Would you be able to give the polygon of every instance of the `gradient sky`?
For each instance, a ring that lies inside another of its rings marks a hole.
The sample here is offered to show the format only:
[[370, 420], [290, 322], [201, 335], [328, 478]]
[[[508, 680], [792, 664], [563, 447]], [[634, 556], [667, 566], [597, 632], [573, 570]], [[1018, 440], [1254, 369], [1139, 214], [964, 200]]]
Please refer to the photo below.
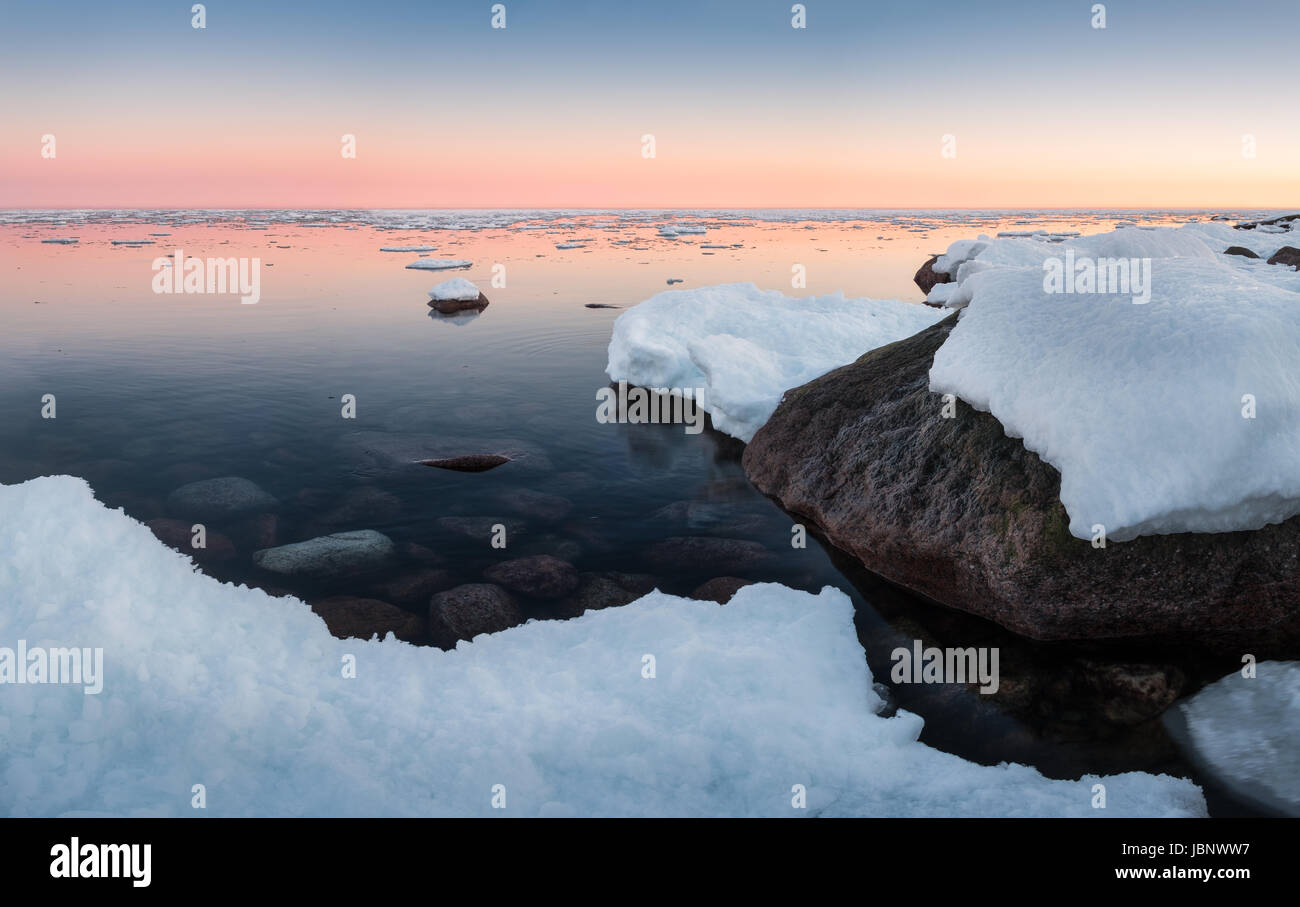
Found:
[[[508, 28], [490, 29], [491, 1], [208, 2], [206, 30], [191, 29], [191, 0], [179, 2], [4, 2], [0, 48], [0, 207], [1300, 207], [1300, 117], [1295, 116], [1295, 0], [1107, 2], [1107, 29], [1090, 27], [1092, 0], [902, 2], [807, 0], [807, 29], [792, 29], [790, 0], [505, 0]], [[339, 155], [344, 133], [357, 136], [356, 160]], [[657, 158], [641, 157], [641, 135], [655, 135]], [[956, 159], [939, 155], [944, 134], [956, 135]], [[44, 134], [56, 136], [57, 158], [40, 157]], [[1258, 156], [1242, 157], [1242, 135], [1254, 134]]]

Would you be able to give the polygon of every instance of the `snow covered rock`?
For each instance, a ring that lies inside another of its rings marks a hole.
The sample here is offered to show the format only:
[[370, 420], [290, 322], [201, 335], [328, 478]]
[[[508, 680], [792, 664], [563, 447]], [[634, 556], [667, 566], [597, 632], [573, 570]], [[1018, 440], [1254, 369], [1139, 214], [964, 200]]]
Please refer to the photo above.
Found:
[[[917, 742], [923, 721], [904, 711], [885, 719], [854, 629], [851, 600], [832, 588], [813, 596], [770, 584], [745, 587], [725, 607], [653, 593], [625, 607], [591, 612], [576, 620], [536, 622], [483, 637], [447, 653], [388, 640], [335, 639], [305, 604], [207, 578], [123, 513], [103, 508], [80, 479], [49, 477], [0, 488], [0, 643], [103, 647], [102, 690], [90, 696], [75, 684], [5, 684], [0, 722], [0, 815], [47, 816], [86, 812], [123, 816], [193, 816], [191, 785], [206, 785], [208, 816], [662, 816], [984, 816], [1200, 816], [1206, 812], [1201, 792], [1187, 780], [1141, 773], [1051, 781], [1025, 765], [974, 765]], [[1107, 785], [1107, 809], [1092, 809], [1092, 784]], [[505, 785], [506, 810], [492, 809], [494, 785]], [[792, 808], [793, 785], [806, 789], [807, 809]], [[642, 676], [647, 652], [655, 656], [655, 678]]]
[[429, 294], [431, 301], [450, 301], [461, 302], [477, 300], [481, 294], [477, 286], [464, 278], [457, 277], [441, 283], [434, 287]]
[[[1234, 654], [1244, 651], [1294, 657], [1300, 653], [1300, 516], [1253, 532], [1153, 534], [1103, 548], [1071, 535], [1061, 496], [1061, 474], [1005, 431], [995, 417], [930, 391], [930, 368], [935, 355], [958, 323], [955, 313], [939, 324], [791, 391], [746, 448], [742, 462], [751, 481], [790, 512], [815, 525], [838, 547], [884, 578], [945, 605], [988, 618], [1020, 634], [1038, 639], [1147, 640]], [[1149, 471], [1167, 472], [1163, 461]]]
[[[1198, 224], [1179, 229], [1126, 229], [1054, 245], [1027, 239], [1002, 239], [951, 251], [949, 257], [975, 254], [957, 265], [958, 292], [969, 301], [960, 321], [934, 358], [930, 386], [937, 394], [951, 394], [998, 419], [1006, 431], [1061, 472], [1061, 497], [1075, 538], [1122, 541], [1149, 534], [1254, 530], [1300, 513], [1300, 384], [1293, 376], [1300, 352], [1300, 286], [1262, 277], [1258, 263], [1220, 253], [1203, 228], [1224, 227]], [[1060, 292], [1049, 282], [1054, 264], [1081, 274], [1103, 260], [1131, 265], [1133, 280], [1119, 292]]]
[[463, 278], [454, 278], [437, 285], [429, 293], [430, 298], [429, 305], [442, 314], [451, 314], [468, 309], [483, 309], [490, 303], [474, 283]]
[[1300, 248], [1289, 246], [1284, 246], [1272, 255], [1266, 262], [1271, 265], [1281, 264], [1300, 271]]
[[931, 308], [892, 300], [850, 299], [838, 293], [820, 297], [791, 298], [775, 290], [764, 291], [749, 282], [662, 292], [624, 312], [615, 321], [606, 371], [613, 380], [649, 388], [678, 389], [701, 400], [717, 429], [747, 442], [772, 413], [785, 391], [857, 358], [868, 350], [910, 336], [944, 316]]
[[1300, 817], [1300, 662], [1265, 661], [1255, 665], [1255, 677], [1243, 677], [1239, 670], [1208, 686], [1179, 705], [1173, 727], [1174, 735], [1201, 768], [1239, 797], [1267, 810]]
[[949, 274], [936, 271], [934, 267], [938, 260], [938, 256], [931, 256], [918, 270], [914, 276], [914, 281], [923, 293], [927, 295], [927, 301], [929, 301], [929, 295], [935, 286], [947, 283], [953, 279]]

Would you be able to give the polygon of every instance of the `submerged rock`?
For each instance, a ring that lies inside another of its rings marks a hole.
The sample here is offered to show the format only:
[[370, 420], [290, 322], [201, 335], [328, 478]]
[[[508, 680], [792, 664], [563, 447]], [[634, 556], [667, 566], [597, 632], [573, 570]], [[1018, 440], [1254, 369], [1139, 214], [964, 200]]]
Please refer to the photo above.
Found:
[[724, 604], [730, 600], [738, 590], [756, 581], [728, 576], [720, 576], [703, 583], [690, 594], [690, 598], [700, 600], [713, 601]]
[[335, 596], [311, 603], [312, 610], [324, 620], [331, 634], [338, 638], [356, 638], [368, 640], [377, 635], [382, 640], [390, 631], [399, 639], [409, 642], [422, 642], [426, 637], [425, 619], [382, 600], [349, 596]]
[[579, 576], [572, 564], [549, 555], [535, 555], [506, 561], [496, 564], [484, 571], [485, 578], [519, 594], [540, 598], [559, 598], [572, 592], [579, 585]]
[[457, 584], [453, 573], [447, 569], [429, 568], [402, 574], [386, 581], [375, 587], [375, 591], [386, 600], [408, 607], [423, 607], [435, 593], [451, 588]]
[[458, 640], [469, 640], [483, 633], [498, 632], [523, 623], [523, 615], [509, 593], [499, 586], [491, 584], [465, 584], [433, 596], [429, 605], [429, 635], [434, 644], [446, 649], [454, 648]]
[[228, 561], [236, 556], [235, 547], [229, 538], [217, 532], [207, 531], [205, 540], [206, 548], [193, 548], [193, 523], [165, 518], [148, 520], [146, 524], [158, 539], [173, 549], [190, 556], [200, 564]]
[[194, 481], [174, 490], [167, 498], [168, 511], [183, 517], [204, 520], [222, 520], [277, 509], [278, 501], [253, 482], [244, 478], [231, 476]]
[[473, 454], [452, 457], [422, 460], [418, 461], [421, 465], [437, 468], [465, 472], [480, 472], [490, 470], [511, 461], [511, 457], [495, 454]]
[[339, 576], [379, 569], [388, 564], [395, 554], [395, 545], [389, 537], [375, 530], [358, 530], [333, 534], [255, 552], [253, 558], [255, 565], [263, 570], [287, 576], [315, 576], [324, 577]]
[[648, 566], [660, 573], [671, 574], [677, 572], [697, 573], [707, 571], [743, 572], [762, 566], [771, 560], [773, 554], [757, 542], [728, 538], [691, 536], [687, 537], [671, 537], [656, 543], [645, 551], [644, 558]]
[[501, 507], [528, 519], [544, 523], [551, 523], [563, 520], [570, 514], [573, 508], [573, 502], [565, 497], [525, 488], [517, 488], [501, 492], [495, 499]]
[[507, 545], [516, 534], [526, 533], [527, 527], [523, 521], [496, 517], [486, 516], [482, 517], [442, 517], [437, 520], [438, 526], [442, 529], [473, 540], [487, 542], [492, 540], [496, 533], [495, 527], [499, 525], [505, 529]]
[[652, 576], [644, 574], [629, 574], [617, 572], [581, 573], [579, 584], [572, 594], [557, 604], [556, 611], [562, 617], [578, 617], [587, 611], [622, 606], [642, 597], [655, 589], [658, 581]]
[[940, 418], [944, 400], [928, 391], [930, 362], [957, 320], [955, 315], [910, 338], [878, 349], [789, 393], [744, 452], [743, 465], [752, 482], [794, 514], [819, 528], [831, 542], [880, 576], [939, 603], [988, 618], [1020, 634], [1042, 640], [1089, 639], [1163, 641], [1222, 651], [1300, 651], [1300, 516], [1256, 531], [1145, 536], [1100, 548], [1070, 535], [1068, 517], [1059, 499], [1060, 474], [1006, 434], [997, 419], [957, 401], [956, 418]]

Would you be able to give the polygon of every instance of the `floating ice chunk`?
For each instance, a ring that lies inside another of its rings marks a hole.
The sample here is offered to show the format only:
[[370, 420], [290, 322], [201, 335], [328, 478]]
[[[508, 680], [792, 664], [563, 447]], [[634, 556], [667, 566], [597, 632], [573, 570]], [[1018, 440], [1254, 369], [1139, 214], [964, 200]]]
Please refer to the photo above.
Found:
[[463, 278], [457, 277], [439, 284], [429, 291], [429, 298], [434, 301], [472, 301], [477, 300], [481, 293], [478, 287], [472, 282]]
[[1256, 676], [1247, 679], [1237, 671], [1209, 685], [1177, 707], [1185, 726], [1181, 736], [1197, 761], [1238, 795], [1273, 810], [1300, 817], [1300, 662], [1265, 661], [1255, 665]]
[[413, 245], [409, 246], [399, 246], [381, 247], [379, 251], [384, 252], [411, 253], [421, 253], [434, 251], [435, 247], [431, 245]]
[[793, 298], [746, 282], [688, 290], [667, 290], [626, 311], [615, 322], [607, 369], [610, 378], [652, 388], [704, 389], [704, 404], [717, 428], [746, 442], [771, 415], [785, 392], [854, 359], [873, 348], [910, 336], [948, 314], [936, 308], [890, 300], [848, 299], [840, 293], [819, 297]]
[[[576, 620], [535, 622], [463, 643], [450, 652], [388, 640], [335, 639], [306, 604], [208, 578], [123, 513], [103, 507], [83, 481], [60, 475], [0, 488], [0, 642], [103, 648], [102, 691], [87, 697], [79, 685], [4, 685], [0, 812], [10, 816], [191, 814], [191, 785], [208, 784], [207, 813], [214, 816], [1096, 816], [1202, 816], [1206, 805], [1197, 787], [1185, 780], [1140, 773], [1050, 781], [1026, 765], [975, 765], [919, 743], [922, 719], [905, 711], [885, 719], [854, 626], [851, 600], [833, 588], [814, 595], [771, 584], [747, 586], [725, 606], [654, 593], [624, 607], [591, 612]], [[1092, 809], [1092, 784], [1107, 787], [1107, 810]], [[654, 653], [656, 677], [646, 680], [642, 653]], [[504, 785], [505, 809], [492, 809], [494, 785]], [[791, 804], [796, 783], [806, 791], [806, 809]]]
[[75, 244], [79, 242], [79, 238], [48, 238], [46, 239], [42, 239], [41, 242], [47, 244]]
[[432, 270], [465, 269], [472, 266], [472, 262], [467, 260], [424, 258], [410, 263], [405, 267], [409, 269]]
[[564, 242], [556, 244], [555, 248], [562, 250], [586, 248], [585, 244], [581, 242]]

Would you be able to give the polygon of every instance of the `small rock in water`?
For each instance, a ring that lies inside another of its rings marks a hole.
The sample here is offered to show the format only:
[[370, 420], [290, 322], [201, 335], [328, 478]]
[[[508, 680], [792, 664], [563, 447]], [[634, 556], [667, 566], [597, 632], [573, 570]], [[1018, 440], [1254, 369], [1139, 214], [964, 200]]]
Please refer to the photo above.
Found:
[[536, 598], [558, 598], [573, 592], [579, 583], [579, 576], [572, 564], [548, 555], [537, 555], [502, 562], [483, 571], [486, 578], [514, 592]]
[[193, 548], [194, 535], [192, 523], [164, 518], [148, 520], [145, 525], [151, 530], [158, 539], [168, 546], [182, 553], [190, 556], [198, 563], [219, 562], [229, 560], [235, 556], [236, 550], [230, 539], [218, 532], [205, 532], [204, 548]]
[[666, 282], [669, 286], [679, 283], [683, 282], [684, 279], [676, 278], [668, 278]]
[[523, 521], [491, 517], [444, 517], [437, 520], [440, 528], [477, 541], [488, 541], [493, 537], [495, 525], [503, 526], [508, 539], [527, 530]]
[[621, 306], [612, 304], [594, 303], [587, 303], [589, 304], [584, 304], [586, 308], [597, 309], [618, 309], [623, 307]]
[[714, 601], [725, 605], [735, 594], [740, 589], [756, 581], [728, 576], [714, 578], [702, 584], [691, 593], [690, 598], [699, 600]]
[[470, 281], [457, 277], [439, 284], [432, 289], [429, 294], [430, 298], [429, 305], [441, 314], [452, 314], [468, 309], [481, 310], [490, 303], [476, 285]]
[[178, 515], [203, 520], [217, 520], [273, 510], [278, 507], [278, 501], [250, 480], [238, 477], [222, 477], [193, 482], [174, 490], [167, 499], [168, 510]]
[[395, 545], [389, 537], [374, 530], [360, 530], [318, 537], [305, 541], [257, 551], [252, 558], [256, 566], [267, 571], [288, 576], [308, 575], [326, 577], [360, 573], [381, 568], [390, 561], [395, 552]]
[[417, 461], [422, 465], [438, 468], [466, 472], [480, 472], [492, 469], [511, 461], [510, 457], [497, 454], [473, 454], [445, 458], [429, 459]]
[[354, 638], [368, 640], [377, 635], [382, 640], [391, 631], [398, 639], [409, 642], [422, 642], [426, 636], [425, 620], [418, 615], [403, 610], [387, 602], [375, 599], [347, 596], [336, 596], [311, 603], [312, 610], [324, 620], [330, 633], [339, 639]]
[[524, 488], [504, 491], [497, 496], [496, 501], [500, 506], [524, 517], [542, 522], [558, 522], [568, 516], [573, 508], [573, 504], [568, 498]]
[[691, 536], [687, 537], [670, 537], [655, 544], [646, 550], [644, 557], [647, 564], [660, 573], [717, 571], [742, 572], [767, 563], [773, 555], [766, 548], [757, 542], [728, 538]]
[[574, 593], [556, 605], [557, 613], [564, 617], [578, 617], [587, 611], [623, 606], [647, 594], [658, 585], [654, 577], [643, 574], [628, 574], [613, 572], [580, 574], [580, 582]]
[[446, 649], [454, 648], [458, 640], [469, 640], [483, 633], [498, 632], [523, 623], [523, 615], [509, 593], [499, 586], [490, 584], [466, 584], [434, 595], [429, 603], [429, 635], [434, 644]]
[[454, 587], [456, 582], [450, 570], [433, 568], [420, 570], [400, 575], [375, 587], [375, 591], [386, 600], [405, 606], [424, 606], [434, 594]]

